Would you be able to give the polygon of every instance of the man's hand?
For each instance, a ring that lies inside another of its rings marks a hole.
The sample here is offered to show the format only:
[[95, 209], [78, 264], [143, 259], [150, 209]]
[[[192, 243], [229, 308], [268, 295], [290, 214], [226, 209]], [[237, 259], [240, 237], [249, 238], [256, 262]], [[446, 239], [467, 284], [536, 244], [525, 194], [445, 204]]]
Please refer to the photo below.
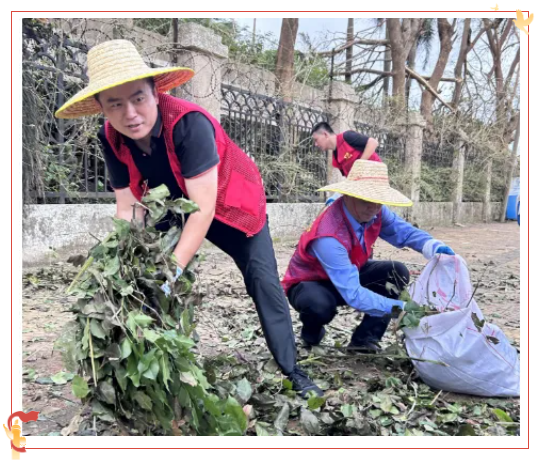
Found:
[[[133, 210], [134, 206], [137, 201], [136, 197], [133, 194], [130, 187], [120, 189], [116, 189], [115, 192], [117, 210], [116, 211], [116, 218], [123, 219], [129, 221], [133, 220]], [[140, 207], [135, 207], [135, 219], [140, 222], [144, 221], [145, 213], [144, 209]]]
[[455, 255], [455, 253], [450, 247], [445, 245], [446, 246], [442, 246], [438, 247], [435, 253], [438, 254]]
[[398, 301], [399, 304], [395, 304], [392, 308], [390, 315], [391, 319], [398, 319], [402, 313], [403, 311], [404, 313], [405, 309], [407, 303], [402, 301]]
[[171, 293], [171, 290], [170, 285], [176, 282], [183, 273], [183, 271], [181, 267], [177, 266], [175, 275], [171, 282], [169, 281], [165, 282], [161, 287], [161, 288], [167, 297], [169, 297]]

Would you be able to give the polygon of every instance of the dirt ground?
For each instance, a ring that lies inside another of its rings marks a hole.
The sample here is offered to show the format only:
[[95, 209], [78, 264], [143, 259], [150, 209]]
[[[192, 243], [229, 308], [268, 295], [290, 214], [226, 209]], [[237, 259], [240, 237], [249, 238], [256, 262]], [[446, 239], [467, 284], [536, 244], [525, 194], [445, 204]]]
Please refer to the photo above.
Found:
[[[59, 263], [40, 269], [26, 269], [23, 294], [23, 409], [40, 411], [40, 421], [25, 424], [25, 435], [59, 435], [61, 431], [81, 409], [80, 402], [72, 396], [70, 383], [59, 384], [50, 378], [65, 369], [60, 352], [54, 348], [54, 343], [61, 338], [67, 324], [72, 318], [69, 308], [73, 300], [65, 295], [66, 286], [77, 270], [70, 265]], [[515, 223], [501, 224], [493, 223], [450, 228], [440, 227], [426, 228], [433, 236], [442, 240], [465, 258], [474, 284], [480, 283], [475, 297], [487, 320], [499, 326], [515, 344], [519, 346], [520, 332], [520, 259], [519, 228]], [[198, 314], [198, 331], [201, 340], [200, 351], [207, 356], [228, 352], [247, 362], [270, 359], [265, 344], [253, 304], [246, 293], [241, 275], [231, 259], [213, 247], [206, 246], [203, 250], [205, 258], [200, 267], [199, 287], [205, 296], [203, 305]], [[329, 326], [323, 344], [329, 346], [345, 346], [356, 324], [356, 312], [345, 307]], [[409, 249], [398, 250], [380, 240], [375, 250], [375, 259], [391, 259], [404, 262], [416, 277], [427, 261], [421, 255]], [[285, 270], [297, 242], [275, 240], [275, 250], [281, 275]], [[378, 368], [367, 361], [357, 361], [352, 365], [358, 382], [367, 378]], [[298, 340], [300, 325], [296, 313], [291, 311]], [[300, 360], [307, 356], [307, 352], [298, 341]], [[389, 334], [386, 343], [394, 342]]]

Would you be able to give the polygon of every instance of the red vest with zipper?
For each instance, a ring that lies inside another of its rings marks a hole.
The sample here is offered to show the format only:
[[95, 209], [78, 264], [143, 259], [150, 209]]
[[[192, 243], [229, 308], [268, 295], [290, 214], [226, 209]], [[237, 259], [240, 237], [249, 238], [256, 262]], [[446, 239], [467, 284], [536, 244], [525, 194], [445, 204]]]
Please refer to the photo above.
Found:
[[318, 217], [307, 231], [303, 233], [283, 279], [282, 284], [286, 294], [293, 285], [306, 281], [321, 281], [330, 280], [323, 267], [316, 257], [309, 253], [309, 245], [315, 240], [322, 237], [332, 237], [338, 240], [348, 252], [351, 262], [360, 269], [368, 260], [372, 253], [372, 247], [380, 234], [382, 217], [380, 213], [375, 221], [365, 229], [363, 237], [365, 248], [360, 243], [345, 213], [343, 206], [343, 198], [339, 198]]
[[[363, 152], [354, 148], [345, 141], [342, 133], [337, 135], [337, 142], [336, 155], [333, 154], [333, 159], [332, 163], [333, 167], [338, 168], [345, 177], [347, 177], [350, 170], [356, 160], [361, 158]], [[376, 161], [381, 162], [381, 159], [378, 154], [374, 152], [370, 157], [368, 161]]]
[[[198, 105], [164, 94], [159, 94], [159, 103], [163, 126], [162, 131], [164, 138], [170, 165], [176, 180], [183, 193], [187, 196], [185, 181], [181, 174], [181, 168], [175, 149], [173, 138], [173, 130], [178, 121], [186, 114], [195, 111], [199, 112], [208, 118], [214, 127], [217, 150], [220, 160], [218, 167], [218, 186], [215, 218], [222, 222], [243, 232], [250, 236], [254, 235], [260, 231], [266, 222], [266, 200], [261, 176], [255, 163], [230, 139], [216, 119]], [[122, 135], [113, 128], [108, 121], [104, 124], [106, 137], [113, 151], [119, 160], [128, 166], [130, 178], [130, 187], [135, 197], [140, 201], [144, 193], [143, 178], [134, 161], [131, 153]]]

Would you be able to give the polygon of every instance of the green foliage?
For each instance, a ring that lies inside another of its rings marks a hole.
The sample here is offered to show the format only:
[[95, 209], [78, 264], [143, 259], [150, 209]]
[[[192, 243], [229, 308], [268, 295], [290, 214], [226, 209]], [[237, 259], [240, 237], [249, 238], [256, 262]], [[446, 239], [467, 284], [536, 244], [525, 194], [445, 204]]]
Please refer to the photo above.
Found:
[[[170, 254], [182, 234], [175, 226], [166, 233], [157, 232], [155, 225], [169, 211], [178, 216], [196, 210], [196, 205], [187, 199], [165, 200], [169, 193], [166, 187], [162, 186], [151, 191], [144, 202], [150, 212], [145, 229], [121, 219], [115, 219], [115, 231], [90, 251], [93, 262], [71, 293], [79, 298], [73, 308], [78, 324], [74, 355], [80, 367], [78, 376], [73, 379], [73, 393], [91, 406], [93, 414], [104, 420], [115, 419], [144, 434], [164, 434], [173, 432], [185, 435], [242, 435], [246, 429], [246, 416], [238, 402], [229, 395], [218, 396], [208, 381], [204, 370], [198, 363], [194, 353], [195, 339], [193, 316], [196, 301], [191, 294], [195, 277], [191, 263], [177, 282], [170, 284], [172, 296], [166, 297], [160, 286], [167, 281], [171, 282], [176, 268]], [[253, 392], [247, 381], [240, 381], [238, 388], [239, 397], [245, 402]]]

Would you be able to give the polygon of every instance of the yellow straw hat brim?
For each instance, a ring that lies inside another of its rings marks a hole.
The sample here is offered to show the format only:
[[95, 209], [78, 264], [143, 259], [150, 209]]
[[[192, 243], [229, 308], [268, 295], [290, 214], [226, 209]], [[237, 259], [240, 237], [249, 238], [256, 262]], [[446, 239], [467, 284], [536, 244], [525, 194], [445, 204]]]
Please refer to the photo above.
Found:
[[413, 202], [408, 198], [397, 190], [390, 187], [387, 167], [384, 163], [359, 159], [355, 161], [346, 179], [340, 182], [320, 188], [318, 191], [327, 191], [334, 192], [371, 202], [392, 206], [406, 207], [412, 206]]
[[344, 181], [343, 182], [332, 184], [319, 189], [318, 191], [327, 191], [334, 192], [371, 202], [392, 206], [408, 207], [413, 205], [413, 202], [407, 197], [391, 187], [383, 188], [376, 186], [369, 185], [365, 182], [360, 187], [356, 186], [356, 182]]
[[184, 67], [172, 67], [152, 68], [146, 64], [133, 44], [126, 40], [111, 40], [100, 44], [90, 49], [87, 55], [89, 84], [66, 102], [54, 115], [59, 118], [75, 118], [97, 114], [103, 110], [95, 98], [95, 95], [106, 90], [131, 82], [147, 78], [153, 78], [157, 92], [164, 93], [190, 80], [195, 73], [192, 69]]
[[156, 89], [159, 93], [164, 93], [189, 81], [194, 76], [194, 72], [191, 68], [176, 67], [172, 68], [148, 68], [149, 72], [119, 79], [117, 77], [109, 83], [102, 82], [95, 85], [90, 85], [76, 94], [55, 113], [56, 118], [76, 118], [98, 114], [103, 110], [94, 97], [97, 94], [108, 89], [119, 86], [126, 83], [150, 77], [154, 78]]

